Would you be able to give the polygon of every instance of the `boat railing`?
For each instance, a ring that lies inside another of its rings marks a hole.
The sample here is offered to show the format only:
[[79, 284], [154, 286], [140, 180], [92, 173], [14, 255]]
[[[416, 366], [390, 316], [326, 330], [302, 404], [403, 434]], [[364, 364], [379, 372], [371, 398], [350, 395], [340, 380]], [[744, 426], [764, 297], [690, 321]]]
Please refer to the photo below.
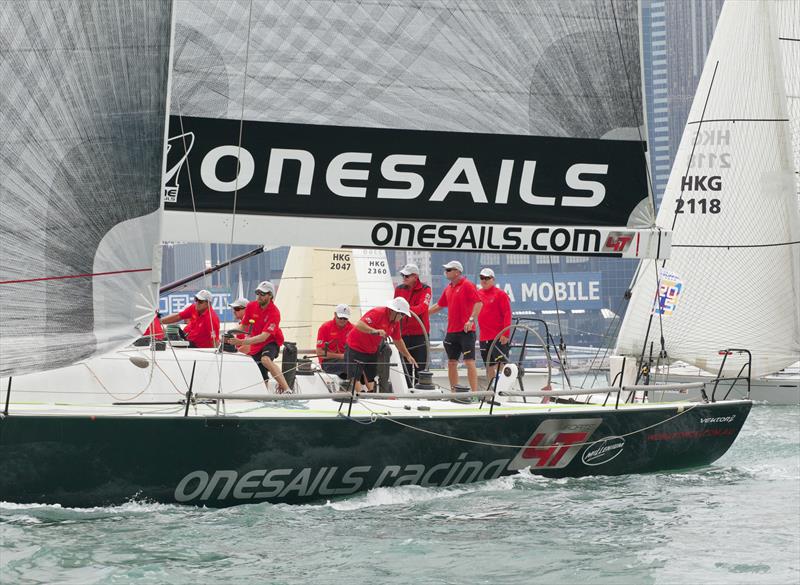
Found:
[[[727, 391], [722, 400], [726, 400], [738, 381], [745, 381], [747, 388], [747, 398], [750, 399], [751, 385], [752, 355], [750, 351], [746, 349], [729, 348], [729, 349], [720, 350], [719, 354], [723, 356], [717, 376], [715, 380], [711, 395], [711, 402], [716, 402], [715, 395], [720, 382], [731, 382], [730, 386]], [[728, 357], [735, 354], [747, 354], [747, 360], [742, 366], [736, 376], [731, 376], [725, 377], [721, 375], [723, 371]], [[705, 399], [708, 400], [704, 387], [701, 391]], [[747, 373], [744, 376], [745, 369]]]
[[[348, 392], [266, 394], [262, 393], [216, 393], [200, 392], [193, 394], [194, 398], [202, 400], [234, 400], [264, 402], [293, 401], [304, 400], [368, 400], [431, 400], [435, 401], [460, 400], [467, 398], [489, 398], [497, 396], [520, 397], [552, 397], [618, 393], [648, 390], [652, 390], [652, 386], [642, 385], [629, 385], [625, 386], [587, 389], [577, 388], [566, 390], [517, 391], [507, 390], [496, 392], [490, 390], [473, 392], [436, 392], [412, 393]], [[694, 383], [665, 385], [664, 389], [683, 389], [702, 388], [703, 382]]]

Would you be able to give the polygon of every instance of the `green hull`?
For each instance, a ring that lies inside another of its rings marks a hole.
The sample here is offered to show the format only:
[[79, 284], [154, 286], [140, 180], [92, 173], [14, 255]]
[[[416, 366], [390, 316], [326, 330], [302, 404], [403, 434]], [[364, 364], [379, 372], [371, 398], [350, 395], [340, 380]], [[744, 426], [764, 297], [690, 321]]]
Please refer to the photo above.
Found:
[[54, 503], [78, 507], [117, 504], [133, 498], [168, 503], [184, 503], [220, 507], [255, 501], [298, 502], [331, 498], [383, 486], [411, 485], [440, 486], [486, 480], [527, 468], [535, 473], [551, 477], [642, 473], [705, 465], [723, 456], [737, 436], [749, 412], [749, 400], [687, 407], [553, 412], [397, 419], [192, 417], [10, 416], [0, 419], [0, 500], [24, 503]]

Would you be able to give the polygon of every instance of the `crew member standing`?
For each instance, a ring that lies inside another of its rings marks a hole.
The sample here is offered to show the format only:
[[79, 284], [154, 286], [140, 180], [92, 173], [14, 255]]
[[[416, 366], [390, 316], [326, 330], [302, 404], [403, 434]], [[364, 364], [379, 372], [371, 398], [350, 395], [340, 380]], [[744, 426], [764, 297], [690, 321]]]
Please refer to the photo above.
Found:
[[194, 298], [194, 303], [186, 306], [182, 311], [161, 318], [161, 324], [166, 325], [186, 321], [186, 324], [181, 335], [189, 342], [189, 347], [200, 348], [211, 348], [216, 347], [219, 341], [220, 322], [217, 314], [211, 305], [212, 293], [205, 289], [198, 292]]
[[444, 308], [448, 308], [448, 324], [444, 344], [448, 360], [448, 377], [452, 390], [458, 383], [458, 374], [457, 367], [459, 358], [463, 355], [464, 364], [467, 370], [469, 384], [472, 391], [477, 393], [478, 385], [478, 377], [475, 363], [476, 327], [476, 320], [482, 306], [475, 285], [463, 275], [463, 265], [458, 261], [453, 260], [444, 265], [445, 275], [449, 282], [442, 293], [437, 303], [430, 308], [429, 314], [433, 315]]
[[401, 322], [401, 331], [402, 339], [410, 353], [416, 360], [418, 366], [414, 367], [404, 359], [407, 382], [410, 388], [414, 387], [418, 380], [418, 371], [427, 369], [427, 359], [426, 334], [430, 333], [429, 316], [429, 309], [432, 293], [430, 286], [422, 282], [419, 277], [419, 268], [414, 264], [407, 264], [400, 271], [403, 280], [401, 284], [395, 288], [394, 294], [395, 298], [401, 297], [408, 301], [411, 313], [417, 315], [422, 325], [412, 316], [403, 318]]
[[487, 371], [487, 376], [490, 380], [495, 377], [498, 361], [507, 361], [509, 353], [509, 330], [504, 331], [495, 344], [491, 356], [488, 355], [490, 347], [497, 335], [511, 324], [511, 310], [510, 299], [506, 292], [496, 286], [494, 270], [485, 267], [480, 273], [480, 288], [478, 294], [483, 306], [478, 316], [480, 348], [483, 361]]
[[344, 356], [347, 335], [354, 328], [349, 319], [352, 312], [347, 304], [340, 304], [335, 307], [333, 319], [322, 324], [318, 331], [316, 347], [316, 353], [319, 359], [323, 371], [345, 377], [347, 368]]
[[[280, 326], [280, 312], [274, 303], [275, 289], [273, 284], [268, 281], [262, 281], [256, 289], [257, 300], [247, 304], [241, 324], [247, 324], [249, 334], [242, 339], [234, 338], [230, 341], [232, 345], [240, 347], [240, 351], [251, 356], [259, 367], [266, 386], [268, 378], [268, 372], [272, 374], [278, 385], [278, 393], [285, 393], [291, 391], [280, 369], [274, 362], [278, 355], [284, 339]], [[252, 320], [252, 329], [249, 328]]]
[[417, 365], [415, 359], [409, 352], [399, 334], [399, 323], [402, 318], [411, 314], [408, 302], [402, 298], [393, 298], [385, 307], [377, 307], [366, 312], [347, 336], [347, 347], [345, 351], [345, 358], [348, 368], [348, 377], [355, 380], [355, 390], [360, 391], [362, 381], [366, 383], [368, 392], [373, 389], [381, 343], [387, 336], [391, 336], [400, 354], [408, 360], [413, 366]]

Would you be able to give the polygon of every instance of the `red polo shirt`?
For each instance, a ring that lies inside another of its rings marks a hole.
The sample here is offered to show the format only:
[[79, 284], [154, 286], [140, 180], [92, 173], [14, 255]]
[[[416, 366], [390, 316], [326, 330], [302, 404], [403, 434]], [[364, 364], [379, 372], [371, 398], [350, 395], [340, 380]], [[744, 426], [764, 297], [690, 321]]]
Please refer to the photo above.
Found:
[[[496, 286], [486, 289], [481, 288], [477, 290], [479, 298], [483, 305], [478, 317], [478, 321], [480, 329], [479, 336], [479, 341], [490, 341], [494, 339], [500, 331], [511, 324], [511, 308], [509, 296], [503, 290]], [[509, 336], [510, 331], [506, 331], [504, 335]]]
[[[326, 342], [328, 345], [328, 351], [335, 353], [343, 353], [345, 348], [346, 340], [348, 334], [354, 328], [353, 324], [348, 321], [343, 327], [339, 327], [335, 319], [333, 319], [322, 324], [318, 330], [317, 343], [318, 348], [324, 350]], [[320, 362], [324, 362], [324, 358], [320, 358]]]
[[208, 348], [215, 347], [214, 341], [219, 341], [219, 333], [220, 325], [219, 318], [209, 303], [207, 310], [199, 315], [194, 302], [178, 313], [179, 317], [183, 320], [187, 321], [184, 331], [187, 339], [199, 348]]
[[[390, 323], [389, 309], [386, 307], [378, 307], [371, 310], [364, 314], [361, 320], [368, 324], [371, 328], [379, 329], [384, 331], [393, 338], [399, 337], [399, 322]], [[360, 331], [354, 326], [347, 336], [347, 345], [352, 349], [362, 353], [373, 354], [377, 352], [382, 338], [378, 335], [372, 335]]]
[[[265, 331], [271, 334], [264, 342], [251, 345], [248, 354], [255, 355], [259, 353], [266, 344], [276, 342], [279, 347], [283, 345], [284, 339], [280, 326], [280, 313], [273, 300], [262, 309], [257, 301], [250, 301], [247, 306], [241, 324], [242, 329], [249, 332], [247, 337], [253, 337]], [[254, 321], [251, 328], [250, 319]]]
[[454, 283], [450, 283], [443, 291], [440, 298], [437, 303], [441, 307], [447, 307], [448, 311], [448, 320], [447, 333], [464, 332], [464, 326], [471, 316], [475, 303], [480, 301], [475, 285], [466, 278], [462, 276], [459, 280]]
[[[425, 328], [425, 332], [430, 332], [429, 317], [429, 307], [432, 295], [430, 287], [417, 280], [413, 288], [405, 285], [401, 285], [395, 288], [394, 297], [401, 297], [405, 299], [409, 302], [411, 312], [417, 315], [423, 323]], [[403, 317], [402, 322], [402, 336], [423, 335], [423, 331], [416, 319], [412, 317]]]

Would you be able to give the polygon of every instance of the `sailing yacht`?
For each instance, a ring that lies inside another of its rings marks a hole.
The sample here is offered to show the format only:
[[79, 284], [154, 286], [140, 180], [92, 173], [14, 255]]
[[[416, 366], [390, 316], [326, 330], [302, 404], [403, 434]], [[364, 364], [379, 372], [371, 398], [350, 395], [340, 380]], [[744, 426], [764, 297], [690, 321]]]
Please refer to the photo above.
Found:
[[[800, 17], [799, 2], [725, 2], [656, 221], [656, 226], [673, 232], [672, 252], [668, 261], [641, 261], [632, 289], [632, 296], [617, 342], [616, 354], [638, 362], [630, 378], [641, 379], [643, 365], [653, 381], [706, 381], [706, 388], [774, 403], [793, 404], [800, 402], [800, 376], [777, 373], [800, 360], [800, 219], [797, 174], [800, 163], [797, 145], [797, 111]], [[735, 377], [746, 370], [756, 381], [751, 384], [717, 379]]]
[[379, 373], [381, 392], [365, 394], [284, 355], [284, 374], [292, 379], [292, 394], [277, 394], [273, 380], [265, 384], [249, 356], [152, 342], [148, 348], [126, 344], [150, 323], [158, 305], [159, 240], [220, 241], [344, 248], [427, 248], [664, 259], [670, 250], [670, 231], [653, 228], [645, 171], [638, 83], [638, 17], [634, 3], [600, 2], [449, 5], [434, 3], [225, 3], [112, 1], [102, 4], [4, 4], [3, 48], [0, 169], [3, 185], [0, 371], [4, 406], [0, 420], [0, 500], [89, 507], [135, 499], [217, 506], [263, 501], [292, 502], [341, 496], [381, 486], [439, 486], [480, 481], [525, 470], [550, 477], [650, 472], [710, 464], [729, 450], [750, 413], [751, 400], [709, 400], [658, 404], [636, 400], [648, 387], [625, 385], [595, 391], [597, 399], [569, 405], [543, 399], [577, 393], [515, 389], [515, 375], [471, 400], [440, 389], [408, 388], [392, 344]]

